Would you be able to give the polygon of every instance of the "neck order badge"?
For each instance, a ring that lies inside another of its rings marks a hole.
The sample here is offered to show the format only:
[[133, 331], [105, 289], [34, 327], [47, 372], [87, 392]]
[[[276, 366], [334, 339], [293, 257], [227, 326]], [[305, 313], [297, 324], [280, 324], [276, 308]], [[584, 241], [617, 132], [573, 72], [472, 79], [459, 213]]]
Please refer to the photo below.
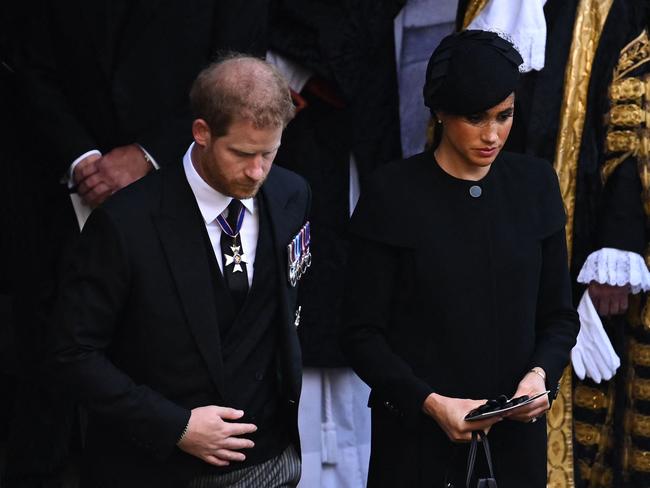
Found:
[[220, 244], [223, 257], [223, 276], [232, 297], [236, 310], [240, 310], [244, 302], [248, 292], [249, 287], [247, 269], [246, 265], [247, 261], [242, 244], [240, 233], [244, 219], [245, 210], [242, 204], [239, 200], [233, 199], [228, 206], [228, 217], [226, 219], [221, 215], [216, 219], [222, 231]]
[[245, 213], [245, 209], [239, 200], [233, 199], [228, 207], [229, 212], [228, 219], [224, 219], [223, 215], [217, 216], [217, 221], [223, 233], [232, 238], [232, 245], [229, 246], [232, 252], [232, 256], [224, 252], [225, 263], [224, 264], [224, 272], [231, 265], [233, 265], [232, 272], [243, 272], [242, 263], [247, 263], [246, 256], [241, 248], [241, 244], [237, 245], [240, 230], [243, 224]]

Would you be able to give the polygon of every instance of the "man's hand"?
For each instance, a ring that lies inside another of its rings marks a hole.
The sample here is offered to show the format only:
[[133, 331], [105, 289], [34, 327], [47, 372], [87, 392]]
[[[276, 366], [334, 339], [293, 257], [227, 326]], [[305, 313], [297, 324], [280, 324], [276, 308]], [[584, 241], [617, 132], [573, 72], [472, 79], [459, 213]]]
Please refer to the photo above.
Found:
[[78, 193], [87, 204], [94, 208], [100, 204], [113, 193], [141, 178], [154, 168], [145, 158], [143, 152], [137, 144], [131, 144], [126, 146], [117, 147], [101, 157], [96, 156], [89, 156], [75, 167], [74, 178], [78, 188]]
[[[503, 417], [513, 420], [523, 422], [532, 422], [547, 411], [550, 407], [548, 395], [544, 395], [531, 403], [516, 409], [510, 412], [505, 412]], [[538, 374], [531, 371], [526, 374], [520, 382], [516, 391], [513, 397], [519, 397], [523, 395], [531, 396], [546, 391], [546, 387], [544, 379]]]
[[94, 174], [98, 171], [96, 162], [101, 159], [102, 156], [100, 154], [94, 153], [81, 160], [75, 167], [72, 176], [75, 186], [77, 186], [77, 192], [80, 184], [85, 179]]
[[606, 284], [602, 284], [592, 281], [589, 285], [588, 289], [589, 295], [596, 309], [601, 316], [611, 316], [625, 313], [628, 308], [628, 298], [630, 291], [630, 285], [616, 286]]
[[486, 403], [487, 400], [480, 400], [462, 399], [447, 397], [433, 393], [426, 398], [423, 407], [423, 411], [435, 420], [447, 435], [452, 442], [467, 442], [471, 441], [471, 435], [472, 431], [481, 430], [488, 433], [492, 425], [502, 420], [502, 418], [497, 416], [481, 420], [468, 422], [463, 419], [470, 411]]
[[258, 428], [253, 424], [227, 422], [223, 420], [236, 420], [242, 417], [245, 412], [230, 408], [215, 406], [197, 407], [192, 410], [186, 433], [178, 443], [178, 447], [184, 451], [210, 464], [217, 466], [227, 466], [232, 461], [245, 461], [245, 455], [238, 450], [254, 447], [254, 443], [250, 440], [238, 436], [255, 432]]

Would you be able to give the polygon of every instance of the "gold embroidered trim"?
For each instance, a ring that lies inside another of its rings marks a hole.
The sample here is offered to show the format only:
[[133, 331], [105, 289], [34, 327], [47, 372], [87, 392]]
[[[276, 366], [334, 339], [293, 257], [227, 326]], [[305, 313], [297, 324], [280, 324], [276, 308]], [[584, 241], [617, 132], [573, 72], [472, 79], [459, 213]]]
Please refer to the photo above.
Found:
[[628, 152], [617, 158], [609, 159], [602, 165], [601, 171], [601, 178], [603, 185], [605, 184], [611, 175], [628, 157], [632, 155], [632, 152]]
[[572, 429], [573, 417], [573, 402], [572, 373], [571, 366], [566, 366], [560, 384], [560, 389], [551, 409], [547, 415], [547, 430], [548, 434], [547, 453], [547, 467], [548, 477], [547, 486], [557, 488], [571, 488], [575, 487], [574, 478], [573, 456], [574, 442]]
[[636, 127], [645, 124], [646, 126], [650, 126], [647, 122], [649, 115], [643, 108], [636, 104], [620, 104], [618, 105], [614, 105], [611, 110], [609, 116], [609, 123], [615, 126], [630, 127]]
[[[650, 145], [650, 137], [648, 137], [648, 130], [646, 129], [645, 135], [642, 140], [644, 144], [641, 146], [645, 148], [646, 152], [640, 151], [642, 152], [638, 156], [637, 166], [638, 172], [643, 189], [642, 194], [642, 199], [645, 213], [647, 217], [650, 217], [650, 151], [647, 149]], [[643, 321], [644, 327], [648, 330], [650, 330], [650, 312], [644, 312]], [[646, 304], [645, 309], [648, 309], [648, 304]]]
[[646, 401], [650, 400], [650, 379], [636, 378], [633, 383], [632, 390], [633, 398], [642, 400]]
[[574, 429], [576, 440], [581, 444], [587, 446], [594, 446], [599, 444], [601, 436], [600, 429], [599, 427], [587, 423], [581, 422], [576, 421], [574, 425]]
[[593, 410], [605, 409], [608, 405], [607, 398], [604, 392], [597, 389], [586, 386], [580, 383], [575, 389], [574, 399], [576, 406]]
[[[570, 263], [573, 244], [573, 228], [578, 158], [583, 133], [589, 87], [593, 61], [603, 28], [614, 0], [580, 0], [577, 6], [571, 44], [565, 70], [563, 95], [554, 164], [558, 177], [562, 196], [567, 215], [566, 236]], [[566, 444], [561, 448], [549, 442], [547, 462], [548, 481], [547, 486], [555, 488], [575, 488], [572, 426], [573, 418], [573, 402], [572, 373], [570, 366], [565, 369], [558, 398], [563, 400], [559, 405], [557, 399], [547, 417], [548, 438], [565, 438]]]
[[483, 10], [487, 4], [489, 0], [470, 0], [465, 12], [462, 28], [463, 30], [467, 28], [471, 23], [479, 14]]
[[592, 467], [586, 462], [587, 461], [581, 460], [577, 462], [580, 475], [581, 479], [585, 480], [589, 480], [591, 477]]
[[650, 60], [650, 40], [646, 29], [641, 34], [622, 49], [618, 64], [615, 70], [613, 79], [617, 80], [624, 77], [627, 74]]
[[642, 80], [642, 79], [634, 77], [628, 77], [613, 82], [610, 88], [610, 97], [613, 102], [617, 103], [629, 101], [638, 101], [645, 95], [650, 92], [649, 79]]
[[604, 25], [614, 0], [580, 0], [576, 12], [576, 19], [574, 23], [572, 40], [564, 76], [564, 88], [554, 165], [559, 177], [561, 191], [567, 213], [566, 234], [570, 260], [573, 241], [573, 226], [577, 169], [578, 159], [583, 132], [592, 67], [595, 54]]
[[640, 131], [622, 130], [612, 130], [607, 133], [606, 140], [606, 149], [608, 153], [612, 153], [629, 152], [638, 157], [648, 157], [650, 154], [650, 139], [647, 135], [645, 130]]
[[[633, 40], [622, 49], [617, 65], [614, 70], [610, 92], [611, 109], [608, 118], [609, 123], [614, 126], [632, 128], [637, 130], [609, 130], [606, 140], [606, 151], [612, 153], [627, 153], [608, 160], [601, 170], [601, 178], [604, 184], [617, 167], [628, 157], [633, 156], [637, 158], [637, 165], [643, 188], [642, 198], [646, 215], [650, 216], [650, 139], [648, 131], [650, 124], [650, 115], [647, 104], [650, 93], [650, 76], [646, 75], [642, 78], [625, 76], [650, 61], [650, 39], [646, 28]], [[650, 312], [644, 311], [643, 325], [650, 329], [650, 321], [647, 316]]]
[[[641, 179], [641, 183], [644, 190], [647, 191], [650, 189], [650, 170], [647, 165], [645, 161], [641, 161], [639, 168], [639, 174]], [[647, 212], [647, 215], [650, 215], [650, 212]]]
[[650, 345], [640, 344], [635, 341], [630, 343], [631, 355], [631, 360], [634, 365], [649, 367], [650, 365]]
[[578, 467], [582, 480], [589, 480], [589, 486], [593, 488], [608, 488], [613, 486], [613, 472], [611, 468], [607, 468], [600, 464], [595, 464], [591, 467], [586, 461], [582, 460], [578, 462]]
[[637, 436], [643, 437], [650, 438], [650, 416], [643, 415], [638, 413], [634, 412], [631, 417], [631, 429], [633, 434]]
[[641, 472], [650, 472], [650, 451], [646, 451], [638, 449], [632, 449], [630, 457], [630, 464], [633, 470]]

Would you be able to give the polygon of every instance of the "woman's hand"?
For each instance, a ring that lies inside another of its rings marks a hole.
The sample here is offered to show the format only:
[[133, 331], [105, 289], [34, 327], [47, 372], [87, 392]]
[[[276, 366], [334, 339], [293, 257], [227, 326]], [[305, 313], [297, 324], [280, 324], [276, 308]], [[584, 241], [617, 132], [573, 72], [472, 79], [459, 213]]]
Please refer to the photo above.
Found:
[[435, 420], [452, 442], [467, 442], [471, 441], [471, 432], [481, 430], [487, 434], [492, 425], [502, 420], [502, 418], [497, 416], [477, 421], [466, 422], [464, 418], [470, 411], [486, 403], [487, 400], [477, 400], [446, 397], [432, 392], [426, 399], [422, 407], [424, 412]]
[[[509, 412], [504, 413], [505, 418], [522, 422], [532, 422], [536, 421], [538, 417], [544, 414], [550, 407], [548, 395], [544, 395], [529, 404]], [[546, 387], [545, 382], [541, 375], [530, 370], [523, 378], [519, 384], [517, 390], [513, 397], [519, 397], [523, 395], [533, 396], [536, 394], [546, 391]]]

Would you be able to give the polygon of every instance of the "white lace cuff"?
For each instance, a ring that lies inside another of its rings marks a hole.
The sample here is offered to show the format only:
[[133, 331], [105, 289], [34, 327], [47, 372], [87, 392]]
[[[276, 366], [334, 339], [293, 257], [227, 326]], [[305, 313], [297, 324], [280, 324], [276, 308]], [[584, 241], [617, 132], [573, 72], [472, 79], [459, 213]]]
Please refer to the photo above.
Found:
[[643, 258], [637, 253], [610, 248], [604, 248], [590, 254], [583, 266], [576, 281], [586, 284], [595, 281], [601, 284], [616, 286], [630, 285], [632, 294], [650, 290], [650, 272]]

